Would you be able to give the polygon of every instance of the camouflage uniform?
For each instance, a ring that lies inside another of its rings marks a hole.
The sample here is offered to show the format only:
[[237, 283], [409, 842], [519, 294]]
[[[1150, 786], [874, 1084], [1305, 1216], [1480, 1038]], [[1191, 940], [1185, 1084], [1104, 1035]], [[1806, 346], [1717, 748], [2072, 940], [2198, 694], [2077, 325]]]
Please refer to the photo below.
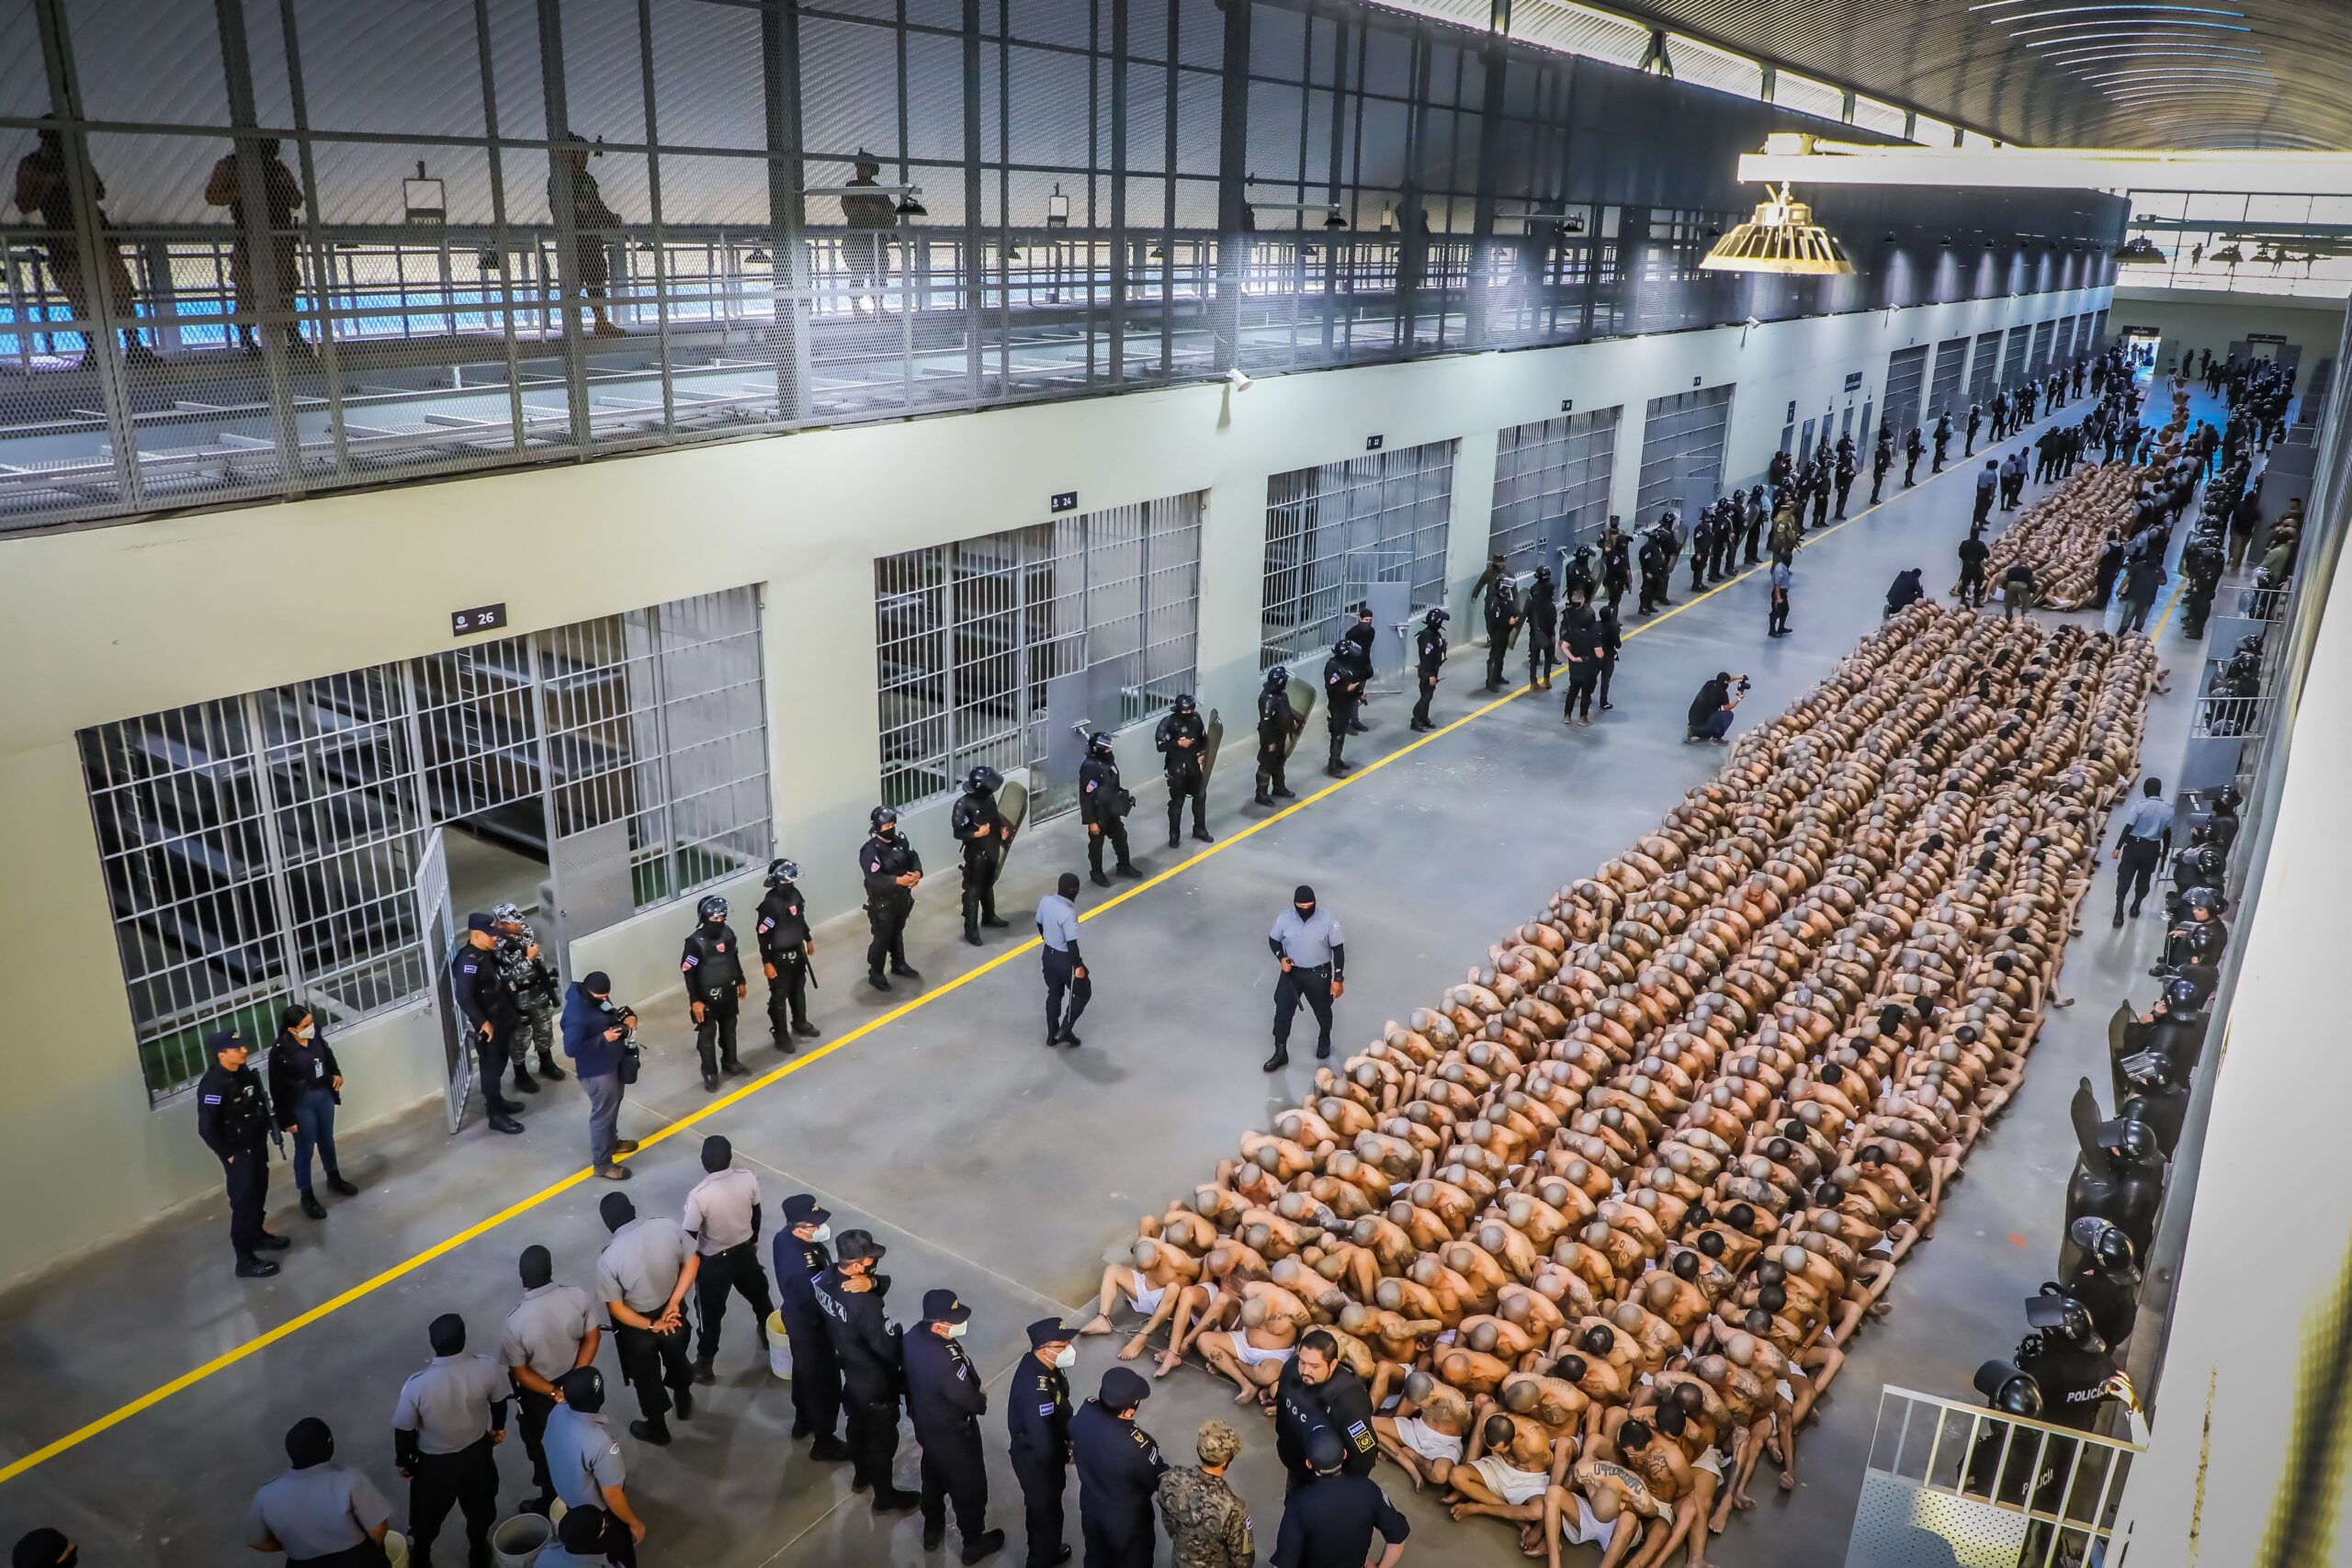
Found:
[[1250, 1568], [1255, 1559], [1251, 1522], [1245, 1506], [1221, 1476], [1212, 1475], [1199, 1467], [1182, 1467], [1170, 1470], [1158, 1485], [1158, 1499], [1171, 1543], [1175, 1568]]
[[536, 1049], [543, 1075], [560, 1078], [562, 1075], [553, 1063], [554, 1027], [560, 1002], [559, 981], [543, 958], [530, 953], [537, 940], [529, 926], [521, 922], [519, 912], [508, 913], [511, 906], [501, 906], [497, 917], [522, 925], [519, 935], [500, 934], [493, 950], [500, 982], [510, 993], [523, 1022], [509, 1043], [512, 1062], [517, 1069], [527, 1070], [526, 1052]]

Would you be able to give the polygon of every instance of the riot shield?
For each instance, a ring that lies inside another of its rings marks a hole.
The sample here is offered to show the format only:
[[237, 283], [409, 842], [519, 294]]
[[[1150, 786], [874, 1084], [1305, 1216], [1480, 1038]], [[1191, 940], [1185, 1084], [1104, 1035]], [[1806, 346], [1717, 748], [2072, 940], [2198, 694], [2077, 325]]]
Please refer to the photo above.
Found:
[[1304, 732], [1316, 705], [1317, 695], [1317, 688], [1295, 675], [1289, 682], [1286, 694], [1292, 713], [1290, 728], [1284, 740], [1285, 759], [1294, 752], [1298, 739]]
[[1213, 707], [1206, 717], [1202, 749], [1201, 764], [1204, 787], [1212, 777], [1221, 745], [1223, 728], [1219, 711]]
[[1010, 845], [1024, 825], [1031, 793], [1023, 781], [1007, 778], [996, 793], [999, 810], [1006, 824], [1004, 834], [995, 846], [997, 866], [1001, 872], [1009, 853]]

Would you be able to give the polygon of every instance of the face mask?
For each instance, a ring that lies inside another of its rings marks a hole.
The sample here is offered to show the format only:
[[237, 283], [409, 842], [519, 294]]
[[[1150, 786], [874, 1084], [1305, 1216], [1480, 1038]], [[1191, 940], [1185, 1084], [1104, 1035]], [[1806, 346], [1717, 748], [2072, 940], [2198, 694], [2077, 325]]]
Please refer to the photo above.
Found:
[[968, 1328], [968, 1323], [958, 1323], [946, 1325], [946, 1336], [950, 1340], [965, 1337]]
[[306, 1025], [294, 1030], [294, 1037], [299, 1041], [307, 1043], [313, 1038], [315, 1032], [314, 1026]]
[[830, 1224], [819, 1224], [809, 1235], [808, 1240], [815, 1244], [821, 1244], [830, 1240], [832, 1234]]
[[1075, 1348], [1071, 1347], [1065, 1347], [1054, 1359], [1054, 1365], [1058, 1369], [1067, 1370], [1074, 1366], [1077, 1359]]

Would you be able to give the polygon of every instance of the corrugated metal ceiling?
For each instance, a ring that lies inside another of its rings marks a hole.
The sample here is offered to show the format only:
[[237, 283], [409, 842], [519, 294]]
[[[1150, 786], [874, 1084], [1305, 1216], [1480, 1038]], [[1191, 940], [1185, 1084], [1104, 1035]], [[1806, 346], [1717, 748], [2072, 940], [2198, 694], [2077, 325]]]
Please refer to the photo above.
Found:
[[2084, 0], [1642, 0], [1608, 6], [2023, 144], [2147, 148], [2292, 147], [2352, 148], [2352, 0], [2165, 0], [2101, 6]]

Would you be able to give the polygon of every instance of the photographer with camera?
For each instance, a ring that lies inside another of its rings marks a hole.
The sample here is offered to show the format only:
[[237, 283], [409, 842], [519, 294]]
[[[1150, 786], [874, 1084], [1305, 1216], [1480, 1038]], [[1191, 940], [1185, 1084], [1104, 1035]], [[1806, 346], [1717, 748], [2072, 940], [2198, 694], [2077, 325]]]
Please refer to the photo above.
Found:
[[637, 1141], [616, 1139], [617, 1118], [626, 1085], [636, 1080], [639, 1056], [634, 1035], [638, 1015], [612, 1001], [610, 978], [603, 972], [592, 972], [573, 986], [566, 998], [562, 1020], [564, 1048], [588, 1100], [592, 1168], [599, 1178], [616, 1181], [628, 1179], [632, 1172], [617, 1163], [617, 1156], [634, 1153], [639, 1147]]
[[1735, 677], [1727, 672], [1720, 672], [1703, 684], [1691, 704], [1687, 716], [1685, 744], [1704, 741], [1724, 744], [1734, 711], [1752, 687], [1749, 678], [1744, 674]]

